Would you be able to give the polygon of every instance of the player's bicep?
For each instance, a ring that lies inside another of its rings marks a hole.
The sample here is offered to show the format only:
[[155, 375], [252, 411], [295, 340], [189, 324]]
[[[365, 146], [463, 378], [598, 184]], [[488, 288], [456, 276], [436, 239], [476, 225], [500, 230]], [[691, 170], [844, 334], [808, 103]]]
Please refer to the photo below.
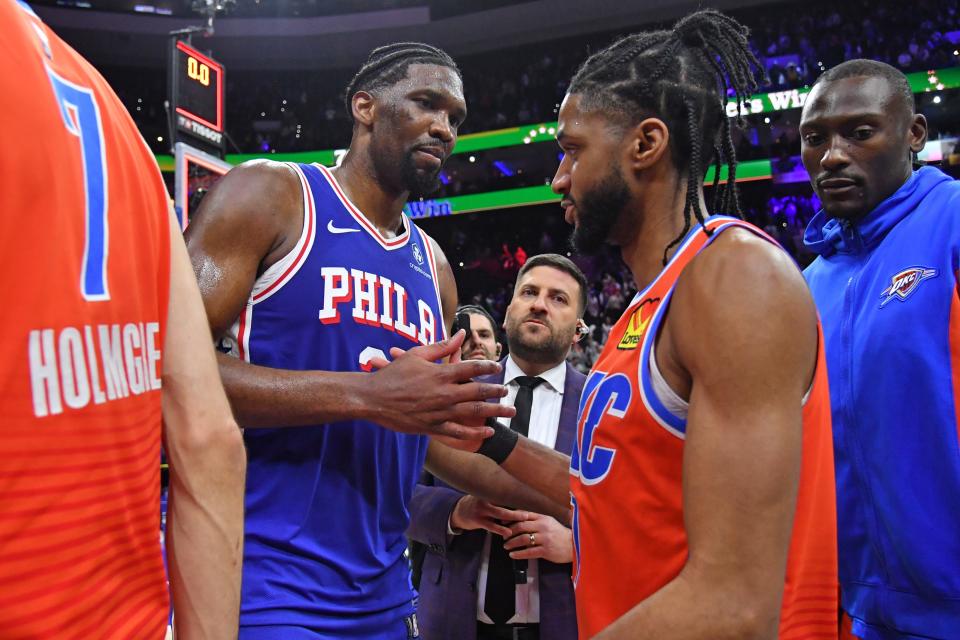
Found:
[[684, 514], [692, 565], [714, 572], [747, 598], [772, 597], [771, 606], [779, 601], [797, 496], [802, 448], [802, 398], [815, 367], [817, 346], [816, 315], [804, 283], [795, 268], [780, 261], [779, 249], [753, 245], [739, 248], [745, 255], [727, 255], [700, 270], [700, 276], [687, 281], [684, 295], [675, 294], [677, 305], [670, 310], [677, 352], [692, 379], [684, 456]]
[[205, 438], [204, 430], [211, 428], [232, 428], [233, 422], [220, 379], [208, 326], [197, 285], [176, 220], [171, 214], [171, 240], [170, 291], [162, 365], [162, 406], [168, 452], [175, 458], [179, 446], [186, 441]]
[[255, 163], [237, 166], [225, 175], [204, 199], [186, 232], [187, 247], [211, 327], [218, 334], [226, 330], [239, 314], [248, 299], [265, 258], [286, 238], [290, 221], [296, 219], [302, 204], [299, 200], [300, 189], [295, 176], [283, 165]]

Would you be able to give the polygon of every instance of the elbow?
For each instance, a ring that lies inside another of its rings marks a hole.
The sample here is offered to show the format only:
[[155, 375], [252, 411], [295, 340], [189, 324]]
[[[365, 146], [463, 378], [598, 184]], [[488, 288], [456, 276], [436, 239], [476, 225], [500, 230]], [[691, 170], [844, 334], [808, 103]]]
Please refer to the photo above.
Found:
[[225, 469], [235, 472], [241, 479], [245, 476], [246, 466], [246, 453], [241, 431], [232, 417], [217, 426], [200, 444], [203, 449], [204, 458], [208, 460], [211, 455], [220, 457]]
[[760, 600], [739, 599], [735, 602], [728, 602], [726, 606], [721, 608], [721, 619], [716, 621], [715, 633], [711, 636], [719, 640], [775, 640], [778, 636], [780, 606], [768, 605]]
[[205, 468], [211, 471], [215, 470], [217, 474], [224, 478], [230, 478], [242, 481], [245, 477], [246, 465], [246, 454], [240, 428], [230, 415], [215, 421], [208, 421], [177, 436], [167, 438], [168, 453], [174, 465], [184, 468]]
[[779, 609], [775, 608], [771, 611], [759, 605], [743, 607], [732, 616], [729, 638], [743, 640], [774, 640], [778, 637], [779, 617]]

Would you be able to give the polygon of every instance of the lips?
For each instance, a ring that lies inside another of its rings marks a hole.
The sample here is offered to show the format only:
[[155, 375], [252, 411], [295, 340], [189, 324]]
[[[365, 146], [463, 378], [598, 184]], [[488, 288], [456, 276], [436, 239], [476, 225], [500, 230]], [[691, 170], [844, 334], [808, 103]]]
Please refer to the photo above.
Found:
[[444, 148], [437, 146], [421, 146], [414, 149], [423, 154], [431, 156], [441, 162], [442, 162], [445, 156]]
[[564, 212], [564, 219], [567, 223], [572, 225], [575, 224], [574, 205], [572, 201], [567, 200], [563, 200], [560, 204]]
[[822, 192], [832, 194], [839, 193], [853, 188], [857, 186], [858, 182], [852, 178], [840, 177], [822, 178], [817, 180], [817, 186]]

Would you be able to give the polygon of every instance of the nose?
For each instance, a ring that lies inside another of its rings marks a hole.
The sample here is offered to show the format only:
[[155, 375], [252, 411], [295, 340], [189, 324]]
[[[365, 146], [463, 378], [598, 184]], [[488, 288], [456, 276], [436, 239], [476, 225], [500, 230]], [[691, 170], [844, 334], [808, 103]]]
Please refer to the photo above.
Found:
[[845, 147], [846, 145], [841, 136], [832, 136], [821, 158], [820, 163], [824, 170], [833, 172], [842, 169], [850, 164], [850, 160]]
[[531, 303], [531, 311], [538, 313], [546, 313], [548, 308], [547, 303], [547, 293], [542, 293], [536, 297]]
[[445, 112], [439, 112], [439, 115], [432, 120], [429, 132], [431, 136], [440, 140], [447, 144], [452, 143], [455, 138], [454, 130], [451, 125], [449, 115]]
[[570, 184], [570, 177], [567, 157], [565, 154], [551, 182], [551, 188], [553, 192], [560, 195], [564, 195], [569, 192]]

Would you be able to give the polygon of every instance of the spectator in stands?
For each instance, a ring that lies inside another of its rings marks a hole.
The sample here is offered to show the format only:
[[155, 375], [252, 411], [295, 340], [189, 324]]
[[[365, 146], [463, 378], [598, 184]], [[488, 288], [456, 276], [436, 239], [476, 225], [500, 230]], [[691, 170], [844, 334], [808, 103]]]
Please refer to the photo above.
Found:
[[492, 315], [484, 307], [477, 305], [463, 305], [457, 311], [458, 319], [462, 312], [468, 315], [470, 322], [470, 328], [461, 348], [461, 356], [463, 360], [474, 359], [499, 360], [502, 348], [502, 344], [498, 340], [495, 321]]

